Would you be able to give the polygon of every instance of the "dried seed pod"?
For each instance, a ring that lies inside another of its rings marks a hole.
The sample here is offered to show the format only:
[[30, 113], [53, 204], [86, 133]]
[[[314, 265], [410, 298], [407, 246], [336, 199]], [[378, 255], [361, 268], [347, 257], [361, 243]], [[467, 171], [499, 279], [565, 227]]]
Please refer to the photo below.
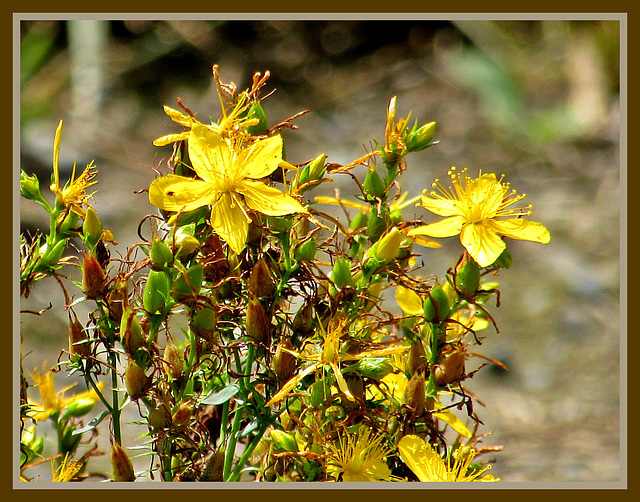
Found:
[[410, 350], [407, 355], [405, 370], [407, 375], [412, 375], [418, 371], [426, 372], [428, 362], [423, 343], [419, 338], [411, 340]]
[[86, 359], [91, 353], [91, 346], [87, 343], [88, 339], [86, 331], [75, 315], [73, 319], [71, 318], [71, 314], [69, 314], [69, 350], [70, 354], [79, 356]]
[[424, 410], [426, 398], [425, 389], [424, 374], [420, 372], [415, 372], [407, 384], [403, 397], [403, 402], [412, 412], [413, 416], [420, 416]]
[[224, 455], [224, 449], [219, 449], [210, 456], [205, 465], [200, 480], [204, 482], [219, 482], [223, 481]]
[[246, 311], [246, 332], [249, 337], [250, 338], [257, 343], [267, 344], [270, 338], [272, 327], [265, 311], [260, 302], [255, 299], [250, 299]]
[[142, 368], [137, 363], [130, 359], [125, 370], [125, 381], [127, 392], [132, 400], [138, 399], [146, 394], [150, 383], [149, 379]]
[[132, 463], [126, 451], [118, 444], [112, 444], [111, 446], [110, 457], [112, 468], [113, 481], [118, 482], [131, 482], [135, 481], [135, 475]]
[[297, 365], [295, 356], [286, 350], [282, 349], [287, 349], [291, 350], [293, 348], [289, 338], [284, 338], [277, 344], [276, 351], [271, 363], [271, 367], [279, 381], [286, 381], [293, 376]]
[[465, 369], [465, 363], [467, 355], [462, 345], [455, 344], [446, 348], [441, 352], [433, 373], [435, 382], [438, 386], [442, 387], [460, 380], [464, 377]]
[[86, 253], [84, 255], [82, 271], [82, 290], [86, 297], [93, 300], [103, 297], [106, 292], [107, 280], [103, 268], [93, 255]]
[[262, 256], [252, 268], [247, 285], [247, 290], [250, 297], [259, 299], [270, 298], [274, 295], [277, 286], [273, 279], [270, 271], [264, 258]]
[[183, 363], [183, 355], [181, 350], [174, 344], [172, 339], [169, 339], [163, 354], [163, 359], [167, 373], [175, 380], [179, 379], [182, 376], [184, 368]]

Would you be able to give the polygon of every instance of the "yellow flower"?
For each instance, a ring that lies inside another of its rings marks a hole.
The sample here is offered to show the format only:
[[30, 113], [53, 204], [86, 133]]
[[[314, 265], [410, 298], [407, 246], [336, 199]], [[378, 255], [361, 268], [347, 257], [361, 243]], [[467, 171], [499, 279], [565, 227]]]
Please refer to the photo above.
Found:
[[[223, 115], [217, 124], [206, 125], [201, 123], [196, 119], [190, 115], [186, 115], [175, 109], [165, 106], [163, 108], [166, 114], [175, 122], [191, 130], [195, 126], [201, 126], [207, 128], [223, 137], [228, 137], [234, 134], [242, 136], [250, 136], [240, 130], [243, 128], [258, 124], [259, 120], [255, 118], [247, 119], [241, 119], [240, 116], [250, 107], [251, 103], [246, 92], [240, 94], [236, 104], [229, 114], [227, 115], [223, 107]], [[154, 146], [163, 146], [178, 141], [189, 140], [190, 130], [179, 133], [165, 135], [153, 141]]]
[[339, 389], [351, 402], [355, 399], [349, 390], [339, 364], [344, 361], [355, 361], [368, 358], [381, 357], [397, 353], [405, 352], [409, 348], [405, 346], [394, 346], [366, 351], [356, 354], [349, 354], [340, 352], [340, 338], [342, 337], [345, 321], [343, 320], [335, 323], [334, 327], [327, 333], [322, 333], [323, 343], [321, 350], [314, 353], [302, 354], [286, 349], [282, 349], [301, 359], [313, 362], [298, 374], [285, 383], [282, 387], [268, 402], [267, 407], [276, 404], [284, 399], [297, 385], [303, 378], [325, 365], [330, 367], [336, 379]]
[[506, 237], [537, 242], [545, 244], [550, 241], [550, 234], [543, 225], [520, 218], [531, 214], [531, 206], [518, 209], [507, 209], [513, 204], [523, 199], [526, 195], [516, 195], [515, 191], [510, 191], [510, 185], [502, 182], [502, 178], [497, 180], [495, 174], [484, 174], [475, 179], [463, 175], [467, 170], [457, 173], [453, 167], [448, 173], [454, 188], [444, 189], [435, 182], [432, 187], [439, 189], [440, 194], [433, 191], [422, 197], [422, 206], [433, 213], [446, 218], [439, 222], [418, 227], [408, 232], [408, 236], [425, 235], [436, 237], [450, 237], [460, 234], [460, 241], [477, 263], [483, 268], [493, 264], [506, 247], [502, 237]]
[[333, 444], [329, 445], [331, 455], [327, 462], [327, 473], [333, 478], [337, 480], [341, 477], [343, 482], [374, 482], [399, 480], [393, 476], [385, 461], [385, 457], [391, 453], [390, 449], [385, 447], [382, 443], [384, 439], [382, 435], [372, 436], [369, 429], [363, 427], [355, 434], [346, 434], [339, 437], [337, 445]]
[[61, 205], [71, 210], [83, 218], [86, 214], [83, 205], [88, 205], [87, 201], [93, 194], [87, 194], [86, 189], [98, 181], [92, 181], [97, 172], [92, 162], [88, 164], [82, 174], [75, 180], [75, 173], [76, 165], [74, 164], [72, 176], [68, 184], [64, 187], [60, 187], [59, 166], [59, 154], [61, 139], [61, 132], [63, 123], [61, 119], [58, 125], [56, 132], [54, 143], [53, 162], [53, 174], [54, 180], [49, 189], [56, 195], [57, 202]]
[[416, 436], [410, 435], [403, 437], [397, 445], [402, 459], [418, 478], [422, 482], [493, 482], [501, 480], [485, 473], [492, 466], [488, 466], [475, 471], [470, 471], [470, 466], [476, 455], [476, 451], [472, 448], [461, 446], [452, 454], [454, 460], [452, 467], [437, 453], [429, 443]]
[[68, 460], [68, 453], [67, 455], [56, 472], [53, 459], [52, 460], [52, 482], [69, 482], [79, 473], [83, 466], [83, 463], [78, 461], [72, 460]]
[[306, 210], [296, 199], [259, 180], [270, 175], [282, 160], [282, 140], [279, 135], [255, 142], [243, 149], [201, 124], [197, 123], [192, 126], [188, 142], [189, 156], [194, 170], [201, 179], [193, 179], [171, 174], [154, 180], [149, 188], [149, 200], [153, 205], [168, 211], [190, 211], [206, 205], [211, 205], [211, 225], [221, 238], [225, 240], [236, 254], [240, 253], [245, 245], [251, 218], [246, 210], [253, 210], [269, 216], [280, 216]]
[[[54, 386], [54, 373], [50, 370], [43, 373], [36, 371], [31, 375], [40, 393], [41, 403], [29, 400], [29, 404], [33, 413], [31, 416], [36, 422], [46, 421], [52, 413], [61, 411], [65, 408], [75, 403], [90, 406], [100, 399], [94, 390], [83, 392], [70, 397], [64, 397], [66, 391], [76, 384], [67, 387], [56, 393]], [[100, 382], [97, 387], [102, 390], [104, 383]]]

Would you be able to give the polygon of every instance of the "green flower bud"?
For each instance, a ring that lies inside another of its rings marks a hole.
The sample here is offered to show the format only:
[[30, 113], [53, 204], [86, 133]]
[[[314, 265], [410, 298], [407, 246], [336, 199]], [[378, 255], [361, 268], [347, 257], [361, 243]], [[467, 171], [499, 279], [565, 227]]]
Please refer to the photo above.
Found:
[[59, 227], [59, 233], [58, 231], [60, 237], [68, 238], [77, 236], [77, 231], [79, 224], [79, 217], [77, 213], [70, 211], [62, 222]]
[[430, 323], [440, 323], [448, 318], [451, 308], [447, 294], [439, 284], [437, 284], [432, 287], [424, 301], [423, 306], [425, 320]]
[[326, 172], [326, 167], [325, 163], [326, 159], [326, 155], [323, 153], [310, 162], [307, 166], [309, 167], [309, 174], [310, 180], [314, 181], [322, 178]]
[[399, 256], [400, 246], [404, 238], [404, 236], [397, 227], [393, 227], [390, 231], [383, 235], [378, 242], [374, 254], [375, 258], [384, 263], [387, 263], [392, 261]]
[[171, 264], [173, 261], [173, 254], [169, 246], [159, 239], [154, 239], [151, 248], [149, 256], [151, 261], [152, 267], [156, 269], [161, 269], [167, 264]]
[[373, 208], [369, 213], [367, 223], [367, 234], [372, 242], [376, 242], [388, 227], [389, 219], [388, 209], [384, 206], [382, 206], [379, 216], [377, 208]]
[[187, 256], [195, 252], [200, 246], [200, 242], [194, 237], [190, 235], [183, 235], [176, 236], [176, 247], [178, 251], [178, 256], [182, 258]]
[[363, 185], [365, 190], [365, 194], [372, 198], [376, 198], [378, 199], [382, 198], [385, 194], [386, 187], [385, 184], [378, 174], [375, 167], [370, 167], [367, 172]]
[[131, 309], [124, 309], [121, 319], [120, 330], [121, 343], [126, 352], [130, 355], [132, 355], [139, 349], [145, 346], [146, 342], [142, 326], [138, 318]]
[[310, 392], [310, 399], [311, 405], [315, 408], [319, 408], [323, 407], [325, 402], [330, 396], [330, 384], [324, 379], [317, 380], [311, 385]]
[[143, 291], [143, 303], [144, 307], [150, 314], [154, 314], [164, 309], [169, 297], [169, 278], [166, 273], [162, 271], [150, 270]]
[[253, 136], [263, 135], [267, 132], [268, 128], [268, 123], [266, 113], [261, 105], [260, 101], [256, 100], [252, 104], [249, 109], [247, 115], [247, 119], [253, 119], [258, 120], [256, 124], [248, 126], [245, 128], [248, 133]]
[[198, 305], [194, 309], [190, 325], [191, 329], [199, 336], [212, 342], [217, 323], [217, 316], [215, 308], [209, 305]]
[[168, 427], [171, 425], [172, 419], [170, 412], [164, 404], [160, 403], [155, 409], [149, 411], [147, 418], [148, 423], [153, 427], [157, 429], [163, 429]]
[[298, 446], [294, 436], [284, 431], [278, 430], [272, 430], [271, 433], [272, 444], [274, 452], [278, 453], [281, 452], [298, 452]]
[[24, 198], [29, 200], [33, 200], [40, 203], [44, 202], [43, 196], [42, 196], [39, 184], [39, 180], [35, 174], [29, 175], [21, 169], [20, 174], [20, 195]]
[[417, 152], [425, 149], [434, 144], [432, 142], [435, 132], [436, 123], [434, 122], [427, 123], [419, 128], [417, 128], [417, 121], [416, 121], [411, 131], [407, 134], [406, 145], [406, 152]]
[[96, 212], [92, 207], [88, 207], [85, 216], [83, 224], [83, 235], [85, 244], [90, 248], [94, 248], [102, 236], [103, 226]]
[[113, 481], [118, 482], [130, 482], [135, 481], [135, 475], [132, 463], [125, 450], [119, 444], [112, 444], [111, 447], [110, 456], [112, 471]]
[[66, 248], [67, 242], [64, 238], [56, 242], [54, 246], [50, 246], [46, 243], [42, 245], [40, 249], [41, 257], [38, 261], [35, 272], [46, 272], [56, 267]]
[[297, 261], [304, 261], [311, 262], [315, 257], [317, 249], [315, 239], [308, 239], [300, 244], [296, 247], [294, 256]]
[[393, 367], [387, 358], [370, 358], [359, 360], [356, 366], [356, 370], [362, 375], [377, 381], [381, 379], [393, 370]]
[[350, 229], [354, 231], [367, 226], [368, 217], [366, 213], [359, 211], [355, 217], [352, 220], [350, 224]]
[[457, 268], [455, 275], [455, 288], [463, 297], [468, 298], [473, 297], [478, 289], [480, 281], [480, 266], [473, 259], [467, 258], [466, 256]]
[[63, 419], [67, 419], [73, 417], [77, 418], [82, 417], [91, 412], [95, 405], [95, 400], [88, 398], [81, 399], [77, 399], [68, 405], [64, 414]]
[[193, 300], [199, 293], [202, 286], [202, 282], [204, 278], [204, 269], [199, 265], [195, 265], [188, 269], [189, 270], [179, 272], [173, 283], [171, 290], [171, 294], [175, 300], [184, 302], [188, 300]]
[[334, 283], [337, 289], [341, 289], [346, 286], [353, 286], [353, 278], [351, 274], [350, 267], [350, 262], [345, 258], [339, 258], [335, 261], [332, 272], [331, 278]]

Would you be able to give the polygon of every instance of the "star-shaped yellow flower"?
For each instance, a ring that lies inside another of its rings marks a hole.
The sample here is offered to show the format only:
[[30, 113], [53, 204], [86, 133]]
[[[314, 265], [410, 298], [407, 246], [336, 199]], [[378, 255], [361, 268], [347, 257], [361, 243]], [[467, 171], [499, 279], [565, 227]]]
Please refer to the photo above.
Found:
[[247, 210], [253, 210], [268, 216], [279, 216], [307, 211], [297, 200], [260, 180], [274, 172], [282, 161], [282, 140], [279, 135], [257, 141], [244, 148], [233, 142], [222, 137], [210, 128], [195, 122], [191, 129], [188, 142], [189, 157], [195, 172], [202, 179], [193, 179], [171, 174], [153, 180], [149, 190], [149, 200], [153, 205], [168, 211], [190, 211], [206, 205], [211, 205], [211, 225], [220, 237], [226, 241], [235, 253], [240, 253], [245, 246], [250, 218]]
[[469, 469], [476, 455], [476, 451], [471, 447], [461, 446], [452, 454], [453, 462], [451, 466], [436, 452], [430, 444], [417, 436], [407, 435], [400, 440], [398, 447], [402, 460], [411, 469], [421, 482], [495, 482], [501, 480], [485, 473], [492, 466], [486, 466], [474, 472]]
[[434, 237], [450, 237], [460, 234], [460, 241], [480, 267], [486, 267], [494, 263], [506, 247], [502, 237], [507, 237], [547, 244], [551, 238], [547, 229], [539, 223], [525, 220], [520, 217], [531, 215], [531, 206], [518, 209], [507, 209], [526, 196], [510, 191], [509, 185], [496, 178], [495, 174], [481, 174], [476, 180], [464, 175], [465, 170], [457, 174], [453, 168], [448, 172], [454, 188], [445, 189], [439, 186], [436, 181], [433, 186], [439, 190], [439, 194], [433, 191], [423, 196], [421, 205], [430, 211], [446, 218], [439, 222], [418, 227], [408, 232], [408, 236], [426, 235]]

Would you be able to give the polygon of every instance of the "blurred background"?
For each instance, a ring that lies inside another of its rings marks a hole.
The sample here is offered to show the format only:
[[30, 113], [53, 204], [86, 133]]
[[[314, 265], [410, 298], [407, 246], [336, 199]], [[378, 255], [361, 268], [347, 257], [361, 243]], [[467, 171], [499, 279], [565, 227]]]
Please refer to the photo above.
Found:
[[[329, 162], [348, 163], [372, 149], [372, 138], [383, 142], [386, 110], [390, 97], [398, 96], [398, 116], [437, 122], [436, 146], [409, 156], [402, 187], [414, 196], [438, 178], [447, 183], [446, 171], [452, 166], [500, 174], [533, 205], [533, 220], [543, 223], [553, 235], [549, 245], [509, 241], [514, 266], [499, 273], [502, 307], [489, 306], [501, 331], [486, 330], [478, 352], [507, 364], [509, 372], [484, 367], [466, 386], [485, 404], [476, 410], [484, 423], [485, 446], [503, 445], [492, 473], [505, 481], [526, 482], [587, 481], [619, 481], [621, 474], [620, 366], [621, 329], [620, 318], [620, 21], [604, 21], [425, 21], [277, 21], [223, 20], [31, 21], [20, 22], [20, 111], [21, 169], [39, 175], [43, 188], [49, 184], [54, 133], [59, 119], [64, 119], [60, 163], [66, 180], [76, 160], [80, 169], [94, 159], [99, 171], [95, 206], [106, 228], [113, 230], [119, 245], [111, 250], [114, 257], [139, 240], [135, 232], [140, 219], [154, 211], [145, 195], [133, 193], [147, 187], [170, 154], [170, 147], [154, 148], [152, 140], [180, 129], [162, 111], [163, 104], [177, 108], [177, 96], [204, 121], [221, 111], [210, 68], [217, 63], [222, 82], [235, 82], [240, 90], [249, 87], [254, 72], [272, 73], [263, 93], [277, 91], [263, 102], [271, 126], [302, 110], [312, 111], [294, 121], [300, 130], [284, 130], [288, 161], [299, 164], [326, 152]], [[54, 281], [43, 281], [20, 308], [38, 310], [52, 303], [54, 308], [42, 316], [20, 316], [25, 370], [54, 364], [67, 342], [67, 323], [62, 292]], [[426, 271], [442, 277], [462, 250], [457, 238], [443, 239], [441, 251], [422, 248]], [[21, 232], [49, 228], [46, 213], [36, 204], [25, 200], [20, 205]], [[328, 196], [337, 188], [345, 199], [356, 192], [350, 179], [337, 179], [323, 188]], [[433, 221], [419, 207], [405, 216]], [[134, 462], [138, 470], [148, 467], [148, 457]], [[106, 455], [94, 464], [110, 471]], [[68, 384], [62, 373], [57, 375], [59, 389]], [[43, 480], [50, 479], [50, 466], [45, 465]], [[132, 421], [138, 412], [130, 405]]]

